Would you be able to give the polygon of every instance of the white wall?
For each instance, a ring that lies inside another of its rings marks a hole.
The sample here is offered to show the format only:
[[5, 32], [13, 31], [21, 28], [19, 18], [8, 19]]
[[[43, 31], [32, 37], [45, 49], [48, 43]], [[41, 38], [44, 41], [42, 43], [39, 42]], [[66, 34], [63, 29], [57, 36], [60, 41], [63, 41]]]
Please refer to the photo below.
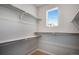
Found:
[[71, 54], [69, 55], [74, 54], [79, 54], [79, 46], [78, 48], [79, 44], [79, 34], [75, 33], [71, 34], [73, 33], [49, 33], [43, 32], [45, 33], [40, 32], [42, 33], [37, 33], [41, 35], [41, 37], [39, 39], [39, 44], [38, 42], [39, 46], [39, 49], [46, 51], [52, 54], [62, 55], [66, 54], [65, 55]]
[[[78, 49], [79, 43], [78, 44], [79, 40], [79, 34], [76, 35], [75, 33], [79, 33], [79, 30], [75, 27], [73, 23], [70, 22], [72, 21], [79, 10], [79, 5], [62, 5], [64, 4], [60, 5], [56, 5], [52, 4], [53, 5], [49, 5], [43, 6], [38, 8], [38, 15], [41, 19], [38, 23], [38, 32], [39, 30], [38, 34], [42, 35], [41, 36], [39, 39], [39, 49], [45, 50], [46, 51], [52, 54], [58, 54], [56, 55], [60, 54], [61, 55], [66, 54], [64, 55], [68, 54], [66, 55], [71, 54], [79, 54], [78, 51], [79, 53], [79, 47]], [[59, 26], [57, 27], [50, 28], [46, 27], [46, 10], [53, 8], [55, 7], [59, 7], [60, 12], [59, 21]], [[75, 34], [70, 34], [73, 33]], [[57, 33], [54, 33], [55, 32]], [[62, 32], [64, 33], [61, 33]]]
[[[23, 55], [24, 54], [28, 54], [35, 50], [36, 48], [37, 50], [37, 40], [38, 42], [37, 38], [31, 38], [25, 39], [28, 37], [26, 36], [31, 36], [32, 34], [32, 37], [35, 31], [36, 33], [36, 25], [37, 27], [36, 23], [36, 19], [30, 15], [28, 14], [23, 15], [22, 14], [21, 10], [17, 9], [10, 5], [0, 5], [0, 54], [3, 55], [1, 54], [6, 55], [6, 54], [10, 55], [14, 55], [12, 54], [16, 55], [20, 55], [19, 54]], [[22, 15], [22, 16], [21, 18], [20, 15]]]
[[14, 6], [28, 13], [29, 13], [34, 16], [37, 17], [37, 12], [36, 7], [31, 4], [11, 4]]
[[21, 39], [33, 34], [36, 30], [36, 19], [28, 15], [23, 16], [22, 20], [25, 20], [23, 21], [27, 23], [24, 23], [19, 19], [19, 15], [21, 15], [21, 13], [16, 10], [14, 10], [16, 9], [10, 6], [4, 5], [5, 6], [1, 5], [0, 6], [0, 42], [3, 42], [9, 40], [16, 40], [21, 38]]
[[[38, 23], [38, 31], [41, 32], [50, 32], [48, 31], [55, 32], [67, 32], [70, 33], [68, 32], [73, 33], [71, 32], [75, 33], [74, 32], [78, 33], [79, 31], [77, 29], [71, 22], [79, 10], [79, 5], [74, 5], [66, 4], [68, 5], [63, 4], [59, 5], [52, 4], [48, 5], [41, 7], [38, 8], [38, 15], [41, 19]], [[56, 27], [50, 28], [46, 27], [46, 10], [53, 8], [55, 7], [59, 7], [60, 12], [59, 21], [59, 25]]]

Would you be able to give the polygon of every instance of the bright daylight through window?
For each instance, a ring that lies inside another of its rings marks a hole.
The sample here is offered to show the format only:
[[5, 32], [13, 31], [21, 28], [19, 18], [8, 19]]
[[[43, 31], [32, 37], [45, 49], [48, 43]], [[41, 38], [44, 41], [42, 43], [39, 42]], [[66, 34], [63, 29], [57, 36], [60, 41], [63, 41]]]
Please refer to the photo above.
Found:
[[49, 27], [51, 27], [58, 26], [59, 14], [59, 9], [60, 8], [56, 7], [55, 8], [47, 10], [47, 16], [45, 17], [47, 17], [46, 21], [46, 25]]

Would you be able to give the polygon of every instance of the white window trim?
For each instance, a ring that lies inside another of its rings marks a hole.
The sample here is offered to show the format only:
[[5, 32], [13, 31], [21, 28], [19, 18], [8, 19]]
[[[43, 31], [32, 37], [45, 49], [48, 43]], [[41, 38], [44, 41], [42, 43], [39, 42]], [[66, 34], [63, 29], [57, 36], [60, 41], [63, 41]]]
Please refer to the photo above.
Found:
[[[48, 12], [58, 9], [60, 8], [57, 7], [55, 7], [46, 11], [46, 26], [49, 27], [48, 24]], [[54, 27], [53, 25], [52, 27]], [[56, 26], [55, 25], [55, 27], [56, 27]]]

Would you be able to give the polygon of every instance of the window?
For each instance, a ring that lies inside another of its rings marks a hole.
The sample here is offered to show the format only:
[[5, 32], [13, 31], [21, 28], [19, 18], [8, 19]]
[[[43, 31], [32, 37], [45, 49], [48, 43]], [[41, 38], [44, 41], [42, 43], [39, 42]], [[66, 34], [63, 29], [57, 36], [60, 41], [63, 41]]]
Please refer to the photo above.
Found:
[[59, 8], [57, 7], [52, 9], [51, 9], [47, 11], [47, 15], [46, 18], [47, 16], [46, 25], [49, 27], [59, 26], [58, 25], [59, 13]]

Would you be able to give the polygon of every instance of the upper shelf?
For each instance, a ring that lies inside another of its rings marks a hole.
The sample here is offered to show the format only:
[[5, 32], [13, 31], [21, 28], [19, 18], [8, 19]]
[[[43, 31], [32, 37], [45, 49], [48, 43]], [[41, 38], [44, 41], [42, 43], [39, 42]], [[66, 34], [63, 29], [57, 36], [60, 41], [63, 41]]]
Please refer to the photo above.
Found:
[[21, 9], [14, 6], [15, 5], [9, 5], [13, 7], [18, 11], [21, 12], [24, 14], [25, 14], [29, 15], [37, 20], [40, 20], [40, 18], [33, 15]]

